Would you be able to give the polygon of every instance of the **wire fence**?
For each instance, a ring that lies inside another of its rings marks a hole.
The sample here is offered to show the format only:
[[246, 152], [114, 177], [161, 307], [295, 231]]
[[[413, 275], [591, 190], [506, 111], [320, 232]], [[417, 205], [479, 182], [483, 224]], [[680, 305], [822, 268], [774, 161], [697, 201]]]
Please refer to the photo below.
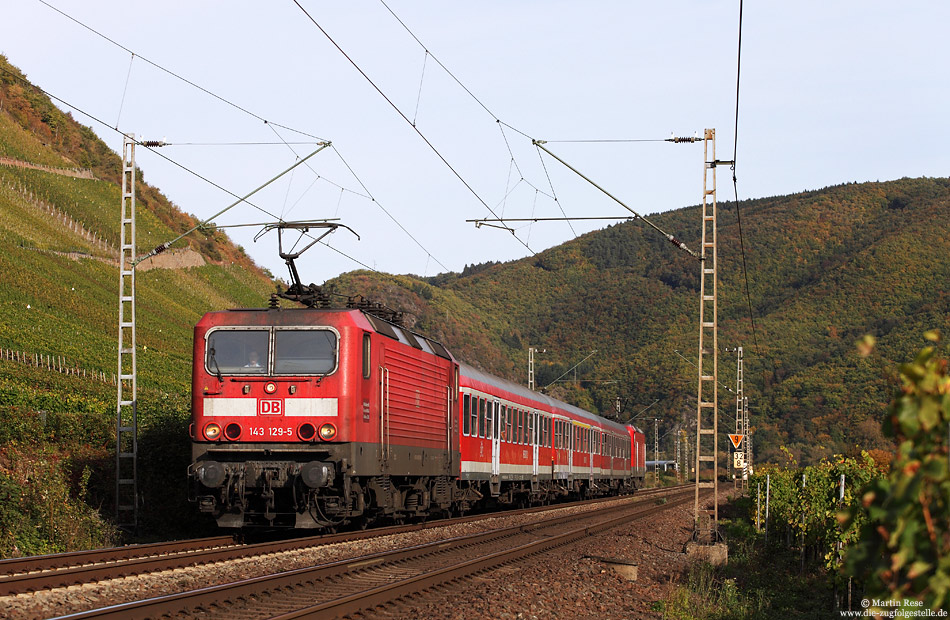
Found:
[[35, 353], [10, 349], [0, 348], [0, 361], [5, 361], [25, 364], [34, 367], [62, 374], [88, 378], [108, 384], [116, 385], [116, 376], [114, 372], [110, 374], [103, 371], [84, 368], [62, 356]]
[[26, 186], [17, 180], [8, 180], [0, 173], [0, 189], [5, 189], [16, 194], [27, 203], [49, 215], [54, 222], [60, 223], [63, 227], [84, 239], [95, 247], [112, 256], [118, 256], [118, 248], [108, 240], [97, 233], [87, 229], [84, 223], [73, 219], [70, 215], [42, 199]]

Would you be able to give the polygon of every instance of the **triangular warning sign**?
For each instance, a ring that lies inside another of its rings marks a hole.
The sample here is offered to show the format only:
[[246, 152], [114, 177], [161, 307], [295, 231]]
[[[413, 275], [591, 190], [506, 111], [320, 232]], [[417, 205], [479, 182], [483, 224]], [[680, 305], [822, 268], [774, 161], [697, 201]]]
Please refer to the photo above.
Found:
[[743, 439], [744, 435], [740, 434], [728, 434], [729, 437], [735, 449], [738, 449]]

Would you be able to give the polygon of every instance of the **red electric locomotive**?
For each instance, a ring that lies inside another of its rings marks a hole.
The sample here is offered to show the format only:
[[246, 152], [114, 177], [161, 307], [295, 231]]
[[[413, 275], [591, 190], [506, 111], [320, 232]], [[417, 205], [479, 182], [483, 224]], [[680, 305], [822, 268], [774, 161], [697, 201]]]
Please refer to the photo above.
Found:
[[378, 306], [352, 302], [345, 308], [250, 309], [207, 313], [195, 328], [191, 438], [194, 458], [189, 473], [199, 510], [211, 514], [222, 527], [333, 528], [352, 521], [365, 525], [383, 517], [396, 522], [417, 517], [464, 512], [479, 504], [521, 504], [546, 502], [558, 497], [619, 493], [637, 488], [645, 473], [643, 433], [461, 364], [440, 344], [379, 315]]

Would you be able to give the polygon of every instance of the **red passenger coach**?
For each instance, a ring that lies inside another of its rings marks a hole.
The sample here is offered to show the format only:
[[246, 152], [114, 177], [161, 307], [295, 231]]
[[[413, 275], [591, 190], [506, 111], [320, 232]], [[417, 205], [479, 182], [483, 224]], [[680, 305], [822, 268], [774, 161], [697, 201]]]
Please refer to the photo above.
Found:
[[642, 433], [467, 366], [460, 366], [441, 344], [361, 308], [275, 308], [206, 313], [195, 329], [191, 436], [194, 461], [189, 469], [194, 499], [202, 512], [211, 514], [222, 527], [332, 528], [352, 521], [367, 524], [384, 517], [393, 521], [469, 510], [476, 505], [541, 503], [558, 497], [618, 493], [639, 487], [645, 471], [645, 448]]
[[462, 445], [461, 481], [482, 483], [497, 502], [522, 504], [544, 502], [558, 497], [600, 495], [632, 490], [642, 483], [644, 468], [636, 464], [635, 454], [643, 448], [635, 445], [635, 429], [631, 426], [623, 426], [515, 383], [489, 375], [463, 364], [460, 385]]

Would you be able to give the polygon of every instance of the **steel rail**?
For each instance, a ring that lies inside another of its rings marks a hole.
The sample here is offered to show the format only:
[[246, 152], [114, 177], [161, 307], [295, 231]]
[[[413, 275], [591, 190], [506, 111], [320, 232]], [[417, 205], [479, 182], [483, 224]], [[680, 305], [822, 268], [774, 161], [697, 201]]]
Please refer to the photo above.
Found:
[[0, 579], [13, 575], [53, 570], [87, 564], [118, 561], [145, 556], [189, 551], [237, 544], [231, 535], [179, 541], [173, 541], [102, 548], [81, 551], [3, 559], [0, 562]]
[[632, 519], [637, 520], [676, 506], [687, 504], [692, 499], [689, 492], [682, 492], [680, 497], [671, 503], [650, 507], [631, 515], [626, 513], [593, 525], [576, 528], [567, 532], [540, 540], [523, 544], [511, 549], [494, 553], [365, 591], [299, 610], [274, 616], [269, 620], [289, 620], [303, 618], [318, 620], [328, 620], [369, 608], [390, 603], [400, 598], [411, 595], [491, 569], [563, 546], [619, 525]]
[[[487, 513], [421, 523], [375, 528], [368, 530], [304, 537], [250, 544], [236, 544], [231, 536], [111, 548], [28, 558], [19, 558], [0, 562], [0, 570], [5, 566], [16, 567], [16, 571], [0, 577], [0, 596], [4, 596], [146, 573], [255, 556], [303, 549], [318, 546], [405, 533], [505, 516], [513, 516], [574, 506], [594, 504], [619, 499], [614, 496], [590, 500], [500, 512]], [[656, 489], [638, 491], [636, 497], [652, 495]]]
[[[337, 561], [312, 567], [307, 567], [174, 594], [137, 601], [61, 616], [58, 620], [80, 620], [90, 618], [115, 618], [142, 619], [183, 612], [189, 609], [208, 608], [224, 601], [233, 601], [271, 591], [290, 588], [344, 574], [365, 571], [373, 567], [386, 566], [464, 546], [469, 546], [510, 537], [575, 521], [586, 515], [568, 514], [532, 524], [511, 526], [495, 530]], [[665, 491], [678, 490], [689, 501], [692, 492], [690, 487], [683, 492], [680, 487], [669, 487], [633, 497], [630, 502], [605, 509], [609, 512], [623, 512], [621, 516], [611, 519], [610, 523], [619, 523], [628, 518], [632, 506], [641, 507], [644, 499]], [[553, 540], [563, 540], [562, 545], [571, 541], [562, 534], [543, 538], [538, 544], [546, 544]], [[650, 513], [677, 505], [673, 503], [649, 508], [643, 513]], [[566, 533], [591, 532], [598, 526], [588, 526]], [[344, 597], [338, 600], [360, 600], [361, 594]], [[513, 550], [524, 549], [527, 545], [518, 545]], [[432, 575], [442, 574], [442, 570], [435, 570]], [[538, 547], [540, 552], [550, 547]], [[322, 604], [330, 605], [333, 601]]]

